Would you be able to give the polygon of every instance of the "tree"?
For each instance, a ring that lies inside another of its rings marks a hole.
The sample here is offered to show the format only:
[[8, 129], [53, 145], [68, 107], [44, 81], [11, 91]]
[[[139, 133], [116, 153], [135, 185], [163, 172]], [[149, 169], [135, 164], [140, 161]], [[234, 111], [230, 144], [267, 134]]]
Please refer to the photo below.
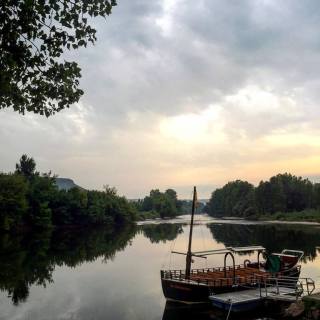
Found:
[[86, 190], [82, 190], [78, 188], [72, 188], [67, 191], [60, 190], [56, 199], [54, 200], [56, 204], [53, 209], [53, 222], [58, 225], [71, 224], [79, 225], [88, 223], [88, 219], [86, 210], [88, 206], [88, 193]]
[[150, 191], [150, 195], [145, 197], [142, 202], [140, 206], [140, 210], [148, 212], [153, 211], [159, 214], [161, 218], [169, 217], [173, 217], [177, 215], [179, 210], [181, 209], [181, 204], [178, 200], [176, 191], [172, 189], [168, 189], [164, 192], [160, 192], [160, 189], [155, 189]]
[[320, 183], [315, 183], [313, 187], [313, 197], [312, 206], [315, 208], [319, 209], [320, 207]]
[[177, 201], [177, 192], [175, 190], [171, 189], [167, 189], [165, 192], [165, 196], [166, 195], [176, 203]]
[[286, 173], [271, 177], [269, 181], [264, 182], [260, 182], [259, 186], [256, 189], [256, 200], [257, 206], [260, 212], [265, 213], [286, 212], [301, 211], [312, 206], [314, 196], [313, 194], [314, 188], [312, 184], [309, 180]]
[[25, 154], [21, 156], [21, 157], [18, 164], [16, 164], [16, 171], [14, 171], [18, 174], [24, 175], [25, 177], [29, 178], [33, 175], [35, 174], [36, 163], [32, 157], [30, 158]]
[[244, 216], [251, 215], [255, 212], [254, 193], [254, 189], [253, 185], [245, 181], [238, 180], [231, 182], [227, 183], [224, 187], [217, 189], [213, 192], [209, 201], [206, 209], [210, 215], [215, 216], [231, 215], [232, 216]]
[[90, 0], [82, 1], [60, 0], [2, 0], [0, 5], [0, 109], [11, 107], [16, 111], [23, 114], [27, 111], [49, 116], [65, 108], [78, 101], [83, 92], [79, 87], [80, 69], [77, 63], [63, 60], [62, 55], [66, 49], [76, 49], [80, 47], [86, 47], [89, 42], [96, 43], [96, 30], [87, 22], [93, 17], [100, 16], [104, 18], [111, 14], [112, 7], [116, 5], [116, 0]]
[[27, 210], [27, 203], [26, 199], [27, 185], [26, 179], [21, 175], [5, 174], [0, 174], [0, 229], [9, 230], [13, 227], [19, 226]]
[[165, 192], [165, 194], [173, 203], [176, 209], [179, 213], [182, 211], [182, 206], [183, 202], [180, 200], [178, 200], [177, 192], [175, 190], [171, 189], [167, 189]]
[[28, 223], [32, 226], [40, 228], [46, 228], [52, 226], [52, 215], [51, 204], [56, 196], [58, 190], [53, 178], [48, 175], [44, 174], [42, 176], [36, 175], [33, 176], [29, 184], [29, 188], [28, 192], [27, 197], [29, 208], [27, 216]]

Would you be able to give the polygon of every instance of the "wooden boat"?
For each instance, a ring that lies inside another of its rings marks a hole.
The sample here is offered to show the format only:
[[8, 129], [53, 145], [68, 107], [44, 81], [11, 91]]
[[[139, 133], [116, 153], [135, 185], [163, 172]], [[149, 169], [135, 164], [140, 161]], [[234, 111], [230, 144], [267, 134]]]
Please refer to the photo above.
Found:
[[[299, 278], [301, 266], [298, 264], [303, 255], [303, 251], [288, 250], [284, 250], [280, 253], [273, 254], [268, 257], [267, 261], [260, 261], [261, 254], [265, 252], [265, 248], [261, 246], [239, 247], [228, 247], [223, 249], [194, 252], [191, 251], [192, 242], [193, 224], [197, 198], [196, 191], [196, 187], [194, 187], [192, 210], [189, 237], [188, 249], [187, 253], [172, 251], [173, 253], [186, 255], [186, 267], [182, 270], [160, 270], [162, 287], [164, 295], [167, 300], [185, 303], [207, 303], [209, 295], [214, 294], [243, 290], [243, 288], [257, 287], [264, 279], [272, 277], [292, 277]], [[207, 268], [203, 269], [191, 269], [192, 257], [206, 259], [206, 257], [215, 254], [220, 254], [224, 255], [224, 265], [220, 267]], [[241, 264], [235, 265], [234, 253], [252, 252], [257, 251], [257, 260], [253, 262], [246, 260]], [[232, 260], [232, 266], [227, 266], [227, 259], [229, 255]]]

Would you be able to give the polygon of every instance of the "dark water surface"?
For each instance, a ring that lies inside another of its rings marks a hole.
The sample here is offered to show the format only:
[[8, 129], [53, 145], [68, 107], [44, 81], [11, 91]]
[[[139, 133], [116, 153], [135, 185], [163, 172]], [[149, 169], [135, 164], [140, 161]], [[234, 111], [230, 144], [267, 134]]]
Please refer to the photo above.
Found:
[[[117, 319], [121, 320], [150, 319], [226, 319], [224, 315], [210, 309], [198, 309], [182, 308], [166, 303], [162, 293], [159, 272], [161, 268], [184, 268], [184, 256], [169, 254], [172, 249], [186, 251], [189, 225], [181, 223], [167, 223], [165, 224], [148, 224], [116, 230], [103, 229], [43, 232], [31, 235], [18, 236], [0, 235], [0, 319], [28, 319], [32, 320], [67, 319]], [[284, 248], [304, 250], [306, 255], [302, 268], [301, 276], [313, 277], [320, 289], [320, 226], [313, 225], [256, 224], [234, 221], [203, 222], [194, 227], [193, 250], [221, 248], [228, 246], [263, 245], [271, 252], [280, 251]], [[223, 256], [212, 256], [207, 260], [196, 260], [193, 267], [219, 266], [223, 264]], [[254, 259], [254, 257], [242, 255], [235, 258], [240, 262], [247, 258]], [[253, 320], [267, 315], [253, 316]]]

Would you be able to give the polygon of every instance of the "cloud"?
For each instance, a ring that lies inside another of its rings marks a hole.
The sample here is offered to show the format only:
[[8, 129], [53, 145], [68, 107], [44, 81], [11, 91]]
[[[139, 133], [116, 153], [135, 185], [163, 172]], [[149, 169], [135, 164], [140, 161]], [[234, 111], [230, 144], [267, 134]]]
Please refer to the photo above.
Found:
[[195, 1], [187, 0], [121, 0], [107, 21], [97, 19], [93, 21], [98, 31], [98, 41], [96, 45], [67, 54], [65, 58], [77, 60], [82, 68], [81, 85], [85, 93], [79, 104], [47, 120], [35, 115], [20, 116], [7, 109], [0, 112], [0, 155], [1, 170], [10, 171], [22, 153], [27, 153], [35, 157], [41, 170], [52, 170], [60, 175], [74, 178], [81, 186], [100, 189], [103, 184], [115, 185], [121, 193], [134, 197], [142, 196], [154, 187], [164, 188], [174, 186], [186, 196], [185, 189], [199, 183], [205, 191], [236, 178], [250, 179], [254, 182], [280, 171], [286, 171], [316, 177], [320, 175], [317, 163], [319, 159], [319, 128], [320, 110], [318, 106], [320, 81], [318, 76], [320, 63], [319, 20], [320, 13], [318, 1], [262, 0], [229, 1], [207, 0]]

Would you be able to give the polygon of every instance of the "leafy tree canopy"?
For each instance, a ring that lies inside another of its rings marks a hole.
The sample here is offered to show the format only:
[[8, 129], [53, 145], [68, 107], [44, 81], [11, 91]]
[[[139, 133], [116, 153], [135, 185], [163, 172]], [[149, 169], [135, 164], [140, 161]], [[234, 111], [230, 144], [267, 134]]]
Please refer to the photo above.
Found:
[[63, 189], [59, 190], [56, 184], [56, 177], [51, 175], [51, 173], [40, 173], [36, 171], [36, 164], [33, 158], [23, 155], [16, 166], [16, 170], [14, 174], [4, 174], [0, 173], [0, 231], [3, 230], [9, 231], [14, 230], [18, 231], [23, 227], [43, 229], [53, 226], [72, 225], [82, 226], [99, 225], [119, 226], [133, 223], [136, 218], [136, 209], [126, 198], [118, 195], [116, 189], [105, 185], [105, 191], [87, 190], [77, 187], [66, 190]]
[[25, 153], [24, 155], [22, 155], [19, 161], [20, 162], [16, 164], [16, 169], [15, 173], [23, 175], [28, 178], [35, 174], [36, 163], [32, 157], [29, 158]]
[[247, 182], [238, 180], [227, 184], [221, 188], [217, 189], [213, 192], [209, 201], [206, 207], [206, 212], [214, 216], [225, 216], [229, 215], [236, 216], [245, 217], [263, 214], [274, 214], [278, 212], [286, 213], [295, 212], [300, 212], [306, 209], [320, 209], [320, 183], [313, 184], [308, 179], [304, 179], [288, 173], [284, 173], [272, 177], [267, 181], [261, 181], [257, 187], [255, 187]]
[[11, 107], [16, 111], [23, 114], [27, 111], [49, 116], [65, 108], [78, 101], [83, 92], [79, 87], [80, 69], [77, 63], [63, 60], [62, 55], [66, 49], [76, 49], [80, 47], [86, 47], [89, 42], [94, 43], [96, 39], [96, 30], [88, 23], [91, 17], [101, 16], [105, 18], [111, 14], [112, 7], [116, 5], [116, 0], [83, 0], [79, 1], [63, 0], [1, 0], [0, 5], [0, 108], [6, 108]]
[[139, 211], [149, 212], [153, 211], [158, 213], [161, 218], [169, 217], [173, 217], [177, 215], [180, 211], [181, 207], [179, 200], [177, 199], [177, 195], [176, 191], [172, 189], [168, 189], [164, 192], [162, 192], [158, 189], [150, 190], [150, 195], [145, 197], [142, 201], [136, 204]]

